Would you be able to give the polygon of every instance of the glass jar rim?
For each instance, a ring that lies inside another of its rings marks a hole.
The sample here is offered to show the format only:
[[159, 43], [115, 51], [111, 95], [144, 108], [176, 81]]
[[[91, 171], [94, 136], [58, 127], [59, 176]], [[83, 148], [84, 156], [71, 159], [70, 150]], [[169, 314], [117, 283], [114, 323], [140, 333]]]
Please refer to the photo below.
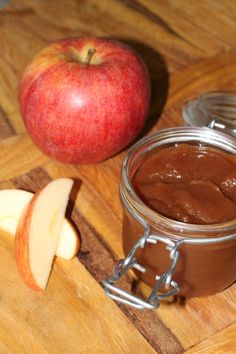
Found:
[[[215, 224], [192, 224], [174, 220], [164, 216], [154, 211], [145, 204], [138, 196], [135, 192], [128, 172], [133, 159], [139, 157], [139, 158], [152, 150], [156, 147], [161, 146], [161, 142], [173, 143], [192, 141], [199, 141], [199, 143], [206, 143], [213, 146], [235, 154], [236, 156], [236, 139], [226, 134], [204, 127], [174, 127], [172, 128], [162, 129], [141, 139], [132, 146], [122, 164], [122, 181], [120, 189], [120, 193], [123, 201], [126, 207], [128, 206], [134, 209], [136, 214], [140, 217], [149, 220], [150, 224], [155, 225], [158, 221], [158, 224], [166, 225], [182, 231], [190, 231], [200, 233], [213, 232], [217, 233], [224, 232], [236, 231], [236, 219], [227, 222]], [[186, 237], [178, 234], [178, 238], [184, 238]], [[232, 239], [236, 238], [236, 234], [232, 234]]]

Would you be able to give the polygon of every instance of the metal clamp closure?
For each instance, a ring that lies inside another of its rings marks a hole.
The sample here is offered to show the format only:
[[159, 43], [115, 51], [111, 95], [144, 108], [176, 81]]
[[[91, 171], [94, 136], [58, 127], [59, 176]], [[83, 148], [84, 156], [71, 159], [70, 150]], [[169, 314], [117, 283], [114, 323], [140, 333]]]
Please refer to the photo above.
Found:
[[[160, 300], [176, 294], [179, 290], [179, 286], [172, 278], [179, 256], [178, 248], [182, 242], [180, 241], [176, 242], [176, 243], [165, 237], [154, 234], [150, 234], [150, 228], [148, 227], [144, 233], [134, 245], [125, 259], [120, 259], [114, 270], [114, 274], [112, 277], [108, 278], [103, 281], [105, 292], [108, 296], [117, 301], [139, 309], [154, 309], [158, 308], [160, 304]], [[114, 285], [119, 279], [131, 269], [133, 268], [143, 273], [146, 273], [146, 268], [136, 262], [135, 254], [139, 248], [144, 248], [148, 243], [152, 244], [156, 244], [159, 242], [166, 243], [166, 248], [169, 253], [171, 264], [169, 269], [161, 275], [156, 275], [156, 284], [147, 299], [145, 300], [131, 293], [121, 289]], [[159, 292], [159, 291], [163, 284], [167, 291], [165, 292]]]
[[236, 135], [236, 122], [235, 118], [236, 114], [236, 95], [232, 93], [220, 92], [209, 92], [202, 95], [196, 99], [189, 102], [184, 106], [183, 111], [183, 117], [185, 122], [188, 126], [205, 127], [218, 130], [235, 137]]

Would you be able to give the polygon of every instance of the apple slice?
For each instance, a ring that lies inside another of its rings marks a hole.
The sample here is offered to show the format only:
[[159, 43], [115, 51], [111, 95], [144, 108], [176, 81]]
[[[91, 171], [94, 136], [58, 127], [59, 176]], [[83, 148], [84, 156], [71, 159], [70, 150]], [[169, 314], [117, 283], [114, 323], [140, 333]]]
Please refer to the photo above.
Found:
[[80, 246], [80, 240], [74, 227], [68, 220], [64, 219], [62, 225], [62, 227], [56, 251], [56, 256], [67, 260], [71, 260], [74, 256], [75, 257], [79, 250]]
[[[0, 191], [0, 229], [3, 230], [12, 235], [15, 236], [16, 231], [17, 227], [22, 212], [34, 195], [33, 193], [24, 190], [16, 189], [5, 189]], [[79, 249], [80, 243], [79, 238], [75, 229], [70, 222], [66, 219], [64, 219], [57, 249], [56, 254], [59, 257], [69, 260], [73, 258], [77, 253]]]
[[18, 189], [5, 189], [0, 191], [0, 229], [5, 231], [12, 235], [15, 235], [17, 227], [18, 222], [23, 210], [32, 198], [34, 194], [27, 191], [22, 190]]
[[15, 241], [16, 259], [19, 272], [25, 283], [33, 290], [42, 290], [46, 288], [50, 274], [58, 243], [66, 208], [73, 183], [72, 179], [64, 178], [59, 178], [51, 182], [34, 196], [26, 207], [21, 217], [17, 228]]

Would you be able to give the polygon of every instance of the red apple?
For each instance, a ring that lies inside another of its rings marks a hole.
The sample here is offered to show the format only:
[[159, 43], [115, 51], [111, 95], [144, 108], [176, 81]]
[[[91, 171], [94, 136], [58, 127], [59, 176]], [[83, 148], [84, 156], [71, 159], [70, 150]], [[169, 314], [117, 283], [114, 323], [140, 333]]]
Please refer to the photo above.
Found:
[[19, 90], [19, 102], [22, 115], [27, 129], [34, 143], [45, 153], [54, 158], [64, 162], [79, 164], [84, 163], [95, 163], [106, 159], [119, 151], [132, 142], [142, 128], [148, 113], [150, 96], [150, 82], [148, 72], [145, 65], [139, 56], [131, 48], [120, 42], [111, 39], [101, 38], [76, 38], [61, 40], [50, 45], [42, 50], [27, 66], [20, 83]]

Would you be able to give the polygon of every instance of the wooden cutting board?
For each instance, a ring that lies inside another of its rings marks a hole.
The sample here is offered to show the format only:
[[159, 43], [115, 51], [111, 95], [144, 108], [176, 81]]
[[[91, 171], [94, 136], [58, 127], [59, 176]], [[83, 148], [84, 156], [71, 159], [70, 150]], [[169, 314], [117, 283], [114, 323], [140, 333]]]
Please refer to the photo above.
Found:
[[[221, 331], [225, 332], [225, 342], [220, 341], [223, 352], [233, 353], [230, 342], [235, 333], [236, 307], [235, 301], [236, 291], [236, 284], [220, 294], [206, 298], [191, 299], [186, 304], [175, 302], [163, 302], [157, 311], [141, 311], [118, 305], [106, 297], [100, 283], [107, 276], [111, 274], [118, 257], [122, 257], [121, 239], [122, 209], [118, 196], [119, 175], [114, 172], [114, 166], [109, 166], [112, 161], [94, 166], [85, 166], [75, 167], [55, 162], [42, 155], [31, 142], [26, 134], [8, 139], [0, 143], [0, 188], [20, 188], [34, 192], [56, 177], [72, 177], [75, 181], [76, 189], [72, 197], [68, 216], [79, 230], [82, 242], [82, 246], [77, 258], [70, 261], [56, 259], [47, 290], [42, 294], [36, 293], [26, 287], [19, 277], [14, 256], [14, 239], [9, 235], [0, 232], [0, 278], [2, 286], [0, 292], [0, 353], [109, 353], [147, 353], [180, 353], [211, 336], [214, 341], [209, 343], [209, 349], [212, 343], [217, 343], [217, 337]], [[141, 284], [136, 285], [128, 275], [122, 282], [121, 286], [145, 295], [147, 289]], [[97, 184], [92, 183], [96, 178]]]

